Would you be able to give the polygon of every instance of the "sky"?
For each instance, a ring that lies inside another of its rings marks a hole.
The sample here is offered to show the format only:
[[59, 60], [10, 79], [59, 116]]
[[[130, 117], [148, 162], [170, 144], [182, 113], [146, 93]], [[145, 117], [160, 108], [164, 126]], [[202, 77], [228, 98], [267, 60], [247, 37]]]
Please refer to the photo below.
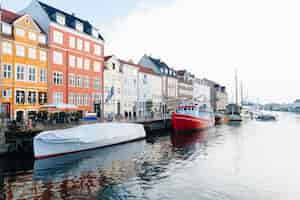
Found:
[[[105, 48], [105, 55], [114, 54], [122, 59], [138, 61], [145, 54], [160, 58], [170, 66], [176, 69], [186, 69], [193, 73], [200, 78], [207, 78], [218, 82], [227, 87], [229, 94], [229, 99], [233, 100], [234, 72], [237, 68], [239, 80], [243, 82], [244, 97], [263, 103], [270, 102], [289, 103], [300, 97], [300, 52], [300, 28], [299, 24], [300, 14], [300, 2], [296, 0], [254, 0], [250, 1], [232, 0], [167, 0], [163, 1], [157, 0], [100, 0], [72, 1], [44, 0], [44, 2], [69, 12], [73, 12], [78, 16], [86, 19], [99, 28], [106, 41]], [[31, 1], [27, 0], [1, 0], [2, 7], [16, 11], [21, 10]]]

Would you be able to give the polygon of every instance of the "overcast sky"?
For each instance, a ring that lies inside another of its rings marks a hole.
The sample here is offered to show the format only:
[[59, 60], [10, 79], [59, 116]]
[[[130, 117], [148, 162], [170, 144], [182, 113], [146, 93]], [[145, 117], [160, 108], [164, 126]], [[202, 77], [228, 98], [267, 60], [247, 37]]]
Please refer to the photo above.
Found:
[[[292, 101], [300, 96], [300, 2], [296, 0], [277, 1], [273, 0], [254, 0], [250, 1], [232, 0], [170, 0], [162, 2], [158, 0], [122, 0], [101, 0], [71, 1], [45, 0], [45, 2], [71, 12], [75, 12], [80, 17], [87, 19], [99, 27], [106, 40], [106, 54], [114, 54], [124, 59], [133, 59], [137, 62], [142, 55], [146, 53], [160, 58], [175, 69], [187, 69], [201, 78], [205, 77], [219, 82], [227, 86], [231, 100], [234, 81], [234, 68], [238, 69], [239, 77], [244, 83], [244, 96], [248, 96], [255, 100], [259, 98], [260, 102], [288, 102]], [[1, 0], [3, 7], [17, 11], [21, 9], [31, 1], [25, 0]]]

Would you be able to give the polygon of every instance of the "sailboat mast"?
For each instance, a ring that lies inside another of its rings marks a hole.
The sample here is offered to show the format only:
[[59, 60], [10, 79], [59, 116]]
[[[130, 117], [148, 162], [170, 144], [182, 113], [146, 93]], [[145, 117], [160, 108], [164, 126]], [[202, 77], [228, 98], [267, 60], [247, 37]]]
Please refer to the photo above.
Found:
[[235, 70], [235, 99], [236, 103], [235, 101], [236, 105], [238, 105], [238, 81], [237, 70]]
[[244, 99], [243, 94], [243, 82], [241, 81], [240, 85], [241, 83], [241, 105], [243, 105], [243, 100], [244, 102], [243, 97]]

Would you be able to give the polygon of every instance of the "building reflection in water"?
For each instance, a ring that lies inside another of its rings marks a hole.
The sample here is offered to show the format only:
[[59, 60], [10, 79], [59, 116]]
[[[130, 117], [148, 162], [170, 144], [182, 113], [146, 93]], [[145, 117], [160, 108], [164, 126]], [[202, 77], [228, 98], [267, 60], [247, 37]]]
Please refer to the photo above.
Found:
[[98, 194], [106, 185], [115, 184], [136, 175], [136, 162], [143, 154], [145, 146], [145, 141], [140, 141], [138, 142], [121, 145], [108, 148], [74, 154], [43, 160], [39, 160], [34, 163], [34, 172], [22, 173], [4, 178], [4, 190], [6, 199], [66, 199], [70, 198], [75, 199], [96, 199]]

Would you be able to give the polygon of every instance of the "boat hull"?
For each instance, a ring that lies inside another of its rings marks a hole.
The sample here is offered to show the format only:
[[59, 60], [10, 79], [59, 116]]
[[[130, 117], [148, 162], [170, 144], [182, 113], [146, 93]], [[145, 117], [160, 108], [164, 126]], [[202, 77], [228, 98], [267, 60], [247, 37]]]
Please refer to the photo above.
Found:
[[198, 130], [202, 130], [210, 128], [214, 126], [215, 122], [214, 117], [209, 118], [205, 118], [190, 116], [191, 115], [180, 114], [174, 113], [172, 116], [172, 126], [174, 131], [179, 132], [189, 131]]
[[[70, 140], [63, 142], [58, 142], [47, 140], [47, 135], [43, 137], [38, 136], [34, 138], [34, 153], [35, 159], [42, 159], [59, 156], [67, 154], [74, 153], [106, 147], [119, 144], [126, 143], [143, 139], [147, 136], [142, 125], [127, 125], [123, 124], [119, 126], [121, 127], [115, 125], [109, 128], [100, 126], [93, 129], [89, 131], [87, 130], [89, 125], [85, 126], [87, 127], [86, 131], [81, 134], [89, 134], [94, 138], [90, 141]], [[72, 130], [70, 130], [68, 134], [72, 135]]]
[[239, 115], [228, 115], [228, 121], [235, 122], [241, 122], [242, 121], [242, 117]]

